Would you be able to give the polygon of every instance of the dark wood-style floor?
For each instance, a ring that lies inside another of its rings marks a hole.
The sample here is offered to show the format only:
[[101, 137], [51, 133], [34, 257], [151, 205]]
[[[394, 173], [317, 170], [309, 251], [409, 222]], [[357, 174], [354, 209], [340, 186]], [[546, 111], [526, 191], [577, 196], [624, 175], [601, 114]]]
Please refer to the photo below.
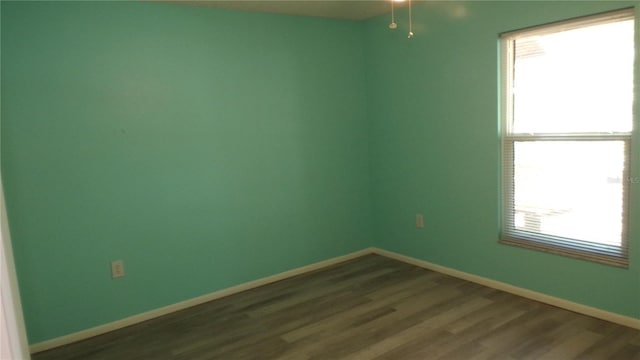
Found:
[[34, 360], [67, 359], [193, 359], [437, 359], [640, 359], [640, 331], [571, 312], [379, 256], [369, 255], [321, 270], [251, 290], [67, 346], [36, 354]]

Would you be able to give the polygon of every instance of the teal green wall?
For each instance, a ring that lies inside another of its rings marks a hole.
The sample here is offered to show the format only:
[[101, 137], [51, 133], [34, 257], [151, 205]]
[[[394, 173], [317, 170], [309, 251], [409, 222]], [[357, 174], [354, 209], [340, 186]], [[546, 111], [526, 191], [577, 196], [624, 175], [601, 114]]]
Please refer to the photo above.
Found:
[[[366, 28], [366, 48], [369, 114], [371, 137], [372, 181], [376, 243], [379, 247], [446, 266], [625, 315], [640, 317], [640, 183], [631, 184], [631, 266], [624, 269], [498, 244], [499, 222], [499, 178], [500, 146], [498, 134], [498, 33], [631, 5], [632, 2], [513, 2], [432, 2], [416, 4], [413, 12], [415, 39], [407, 41], [407, 12], [401, 12], [397, 21], [400, 27], [396, 32], [388, 30], [389, 17], [381, 17], [368, 22]], [[634, 176], [640, 180], [640, 137], [637, 131], [633, 144]], [[415, 213], [425, 214], [425, 229], [416, 229], [414, 222]], [[636, 88], [640, 90], [640, 66], [636, 66]], [[636, 110], [636, 130], [640, 127]]]
[[[366, 134], [363, 29], [359, 23], [262, 14], [240, 13], [200, 7], [153, 3], [95, 2], [2, 3], [2, 172], [29, 339], [33, 344], [252, 280], [361, 249], [371, 244], [369, 189], [368, 139]], [[110, 260], [124, 259], [127, 276], [119, 280], [110, 279]]]
[[[415, 40], [406, 39], [406, 10], [398, 11], [399, 30], [388, 30], [388, 15], [360, 23], [153, 3], [61, 2], [1, 2], [2, 173], [30, 343], [34, 343], [78, 331], [238, 284], [374, 245], [392, 251], [640, 319], [640, 209], [640, 185], [632, 184], [630, 268], [621, 269], [499, 244], [498, 33], [557, 20], [632, 5], [628, 2], [427, 2], [414, 5]], [[109, 260], [124, 259], [127, 277], [110, 280]], [[425, 229], [415, 229], [414, 214], [425, 214]], [[635, 163], [640, 163], [638, 145], [633, 147]], [[633, 176], [640, 179], [640, 166], [633, 167]]]

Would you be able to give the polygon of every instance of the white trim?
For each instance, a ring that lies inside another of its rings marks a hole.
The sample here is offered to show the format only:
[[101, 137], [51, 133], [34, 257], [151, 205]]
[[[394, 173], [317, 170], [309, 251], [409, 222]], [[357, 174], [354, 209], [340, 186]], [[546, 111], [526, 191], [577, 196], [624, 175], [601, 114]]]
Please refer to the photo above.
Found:
[[17, 277], [16, 276], [10, 232], [4, 198], [2, 183], [0, 181], [0, 358], [5, 359], [20, 359], [25, 360], [30, 359], [22, 308]]
[[35, 353], [76, 342], [155, 318], [171, 313], [231, 295], [268, 284], [316, 270], [373, 253], [373, 248], [368, 248], [356, 252], [322, 261], [273, 275], [227, 288], [208, 294], [149, 311], [102, 325], [48, 340], [30, 345], [29, 349], [31, 353]]
[[129, 317], [106, 324], [30, 345], [31, 354], [76, 342], [181, 310], [271, 283], [306, 273], [369, 254], [374, 254], [386, 257], [424, 268], [503, 291], [586, 315], [630, 327], [640, 329], [640, 319], [633, 318], [584, 305], [512, 285], [450, 268], [378, 248], [372, 247], [284, 272], [224, 289], [198, 297]]
[[374, 247], [371, 251], [375, 254], [387, 257], [458, 278], [503, 291], [558, 307], [578, 313], [593, 317], [640, 330], [640, 319], [627, 316], [607, 311], [538, 292], [519, 287], [477, 275], [468, 273], [414, 258]]

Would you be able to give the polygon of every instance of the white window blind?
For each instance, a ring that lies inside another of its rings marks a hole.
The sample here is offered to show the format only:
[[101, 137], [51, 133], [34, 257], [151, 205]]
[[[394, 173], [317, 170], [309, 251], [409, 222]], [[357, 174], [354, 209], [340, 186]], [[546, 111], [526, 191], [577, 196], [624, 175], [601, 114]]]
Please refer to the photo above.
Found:
[[628, 265], [626, 241], [630, 143], [633, 127], [634, 10], [626, 9], [508, 33], [501, 35], [502, 67], [502, 90], [503, 218], [501, 242], [623, 266]]

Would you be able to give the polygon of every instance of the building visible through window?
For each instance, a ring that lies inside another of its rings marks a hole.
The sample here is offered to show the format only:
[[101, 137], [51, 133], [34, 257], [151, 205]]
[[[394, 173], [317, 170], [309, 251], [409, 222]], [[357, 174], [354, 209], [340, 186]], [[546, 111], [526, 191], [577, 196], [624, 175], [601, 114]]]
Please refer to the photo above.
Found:
[[627, 9], [508, 33], [501, 35], [502, 71], [503, 220], [501, 238], [504, 242], [623, 266], [627, 265], [626, 215], [628, 202], [630, 141], [633, 128], [634, 68], [634, 11]]

